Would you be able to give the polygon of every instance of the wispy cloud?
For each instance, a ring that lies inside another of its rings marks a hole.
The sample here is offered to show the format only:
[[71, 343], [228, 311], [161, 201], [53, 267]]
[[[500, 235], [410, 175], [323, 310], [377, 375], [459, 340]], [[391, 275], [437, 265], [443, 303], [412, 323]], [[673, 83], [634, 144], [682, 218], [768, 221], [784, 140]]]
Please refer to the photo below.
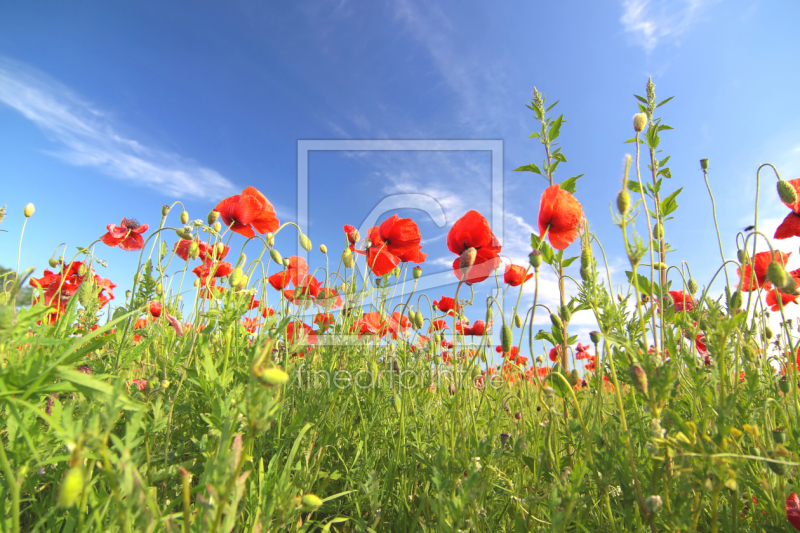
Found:
[[93, 167], [108, 176], [146, 186], [172, 196], [190, 196], [202, 198], [216, 198], [237, 190], [233, 183], [217, 172], [183, 156], [142, 144], [122, 134], [109, 116], [67, 87], [43, 73], [7, 58], [0, 57], [0, 101], [32, 121], [50, 138], [62, 147], [52, 154], [75, 166]]
[[666, 39], [673, 42], [695, 24], [704, 10], [716, 0], [623, 0], [623, 14], [620, 20], [625, 31], [631, 35], [635, 44], [641, 46], [649, 53], [660, 43]]

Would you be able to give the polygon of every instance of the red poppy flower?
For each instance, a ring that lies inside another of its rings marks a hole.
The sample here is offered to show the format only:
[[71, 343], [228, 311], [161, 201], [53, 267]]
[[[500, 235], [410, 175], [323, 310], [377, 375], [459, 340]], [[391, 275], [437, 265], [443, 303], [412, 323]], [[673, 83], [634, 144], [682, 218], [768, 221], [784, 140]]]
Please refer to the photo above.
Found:
[[280, 291], [284, 289], [288, 285], [291, 280], [290, 274], [286, 271], [282, 271], [268, 277], [267, 279], [270, 285], [275, 289]]
[[141, 391], [145, 389], [147, 385], [147, 381], [143, 379], [134, 379], [130, 381]]
[[[768, 290], [766, 297], [766, 304], [770, 307], [771, 311], [776, 312], [780, 310], [781, 306], [785, 307], [790, 303], [795, 302], [800, 296], [791, 294], [787, 294], [774, 287], [773, 287]], [[788, 273], [794, 278], [796, 284], [800, 285], [800, 269]], [[778, 304], [778, 295], [780, 295], [781, 301], [781, 305]]]
[[800, 530], [800, 499], [796, 493], [792, 492], [787, 499], [786, 504], [786, 515], [789, 522], [795, 529]]
[[460, 322], [456, 323], [456, 331], [461, 334], [465, 336], [481, 336], [485, 335], [486, 329], [486, 323], [482, 320], [477, 320], [471, 325], [467, 325]]
[[317, 344], [317, 336], [310, 326], [300, 321], [292, 321], [287, 326], [287, 341], [290, 346], [305, 344], [310, 345], [304, 350], [295, 351], [295, 354], [301, 356], [311, 350], [311, 345]]
[[454, 298], [443, 296], [441, 296], [439, 300], [433, 300], [433, 306], [437, 308], [444, 313], [452, 314], [453, 311], [457, 312], [460, 310], [458, 305], [456, 303]]
[[533, 277], [533, 273], [531, 273], [526, 275], [527, 270], [523, 267], [518, 265], [506, 265], [504, 276], [504, 282], [510, 286], [515, 287], [519, 286]]
[[101, 241], [111, 247], [118, 247], [125, 251], [136, 251], [141, 249], [144, 245], [144, 241], [141, 234], [147, 230], [149, 226], [146, 224], [140, 224], [137, 220], [133, 219], [123, 218], [119, 226], [111, 225], [107, 225], [107, 233], [100, 238]]
[[793, 187], [799, 196], [797, 200], [793, 204], [783, 203], [792, 210], [790, 212], [776, 230], [774, 237], [776, 239], [786, 239], [795, 236], [800, 236], [800, 183], [800, 179], [787, 180], [787, 183]]
[[275, 314], [275, 310], [269, 307], [264, 307], [264, 308], [261, 313], [264, 318], [268, 318], [274, 315]]
[[158, 302], [155, 301], [151, 301], [149, 305], [149, 311], [151, 315], [155, 318], [159, 318], [161, 314], [162, 310], [162, 304]]
[[705, 338], [704, 334], [700, 333], [696, 336], [695, 342], [696, 348], [699, 354], [704, 356], [709, 354], [706, 343], [705, 342]]
[[386, 321], [386, 330], [391, 333], [392, 339], [396, 340], [399, 335], [404, 336], [408, 335], [407, 331], [410, 326], [410, 322], [407, 317], [399, 312], [395, 311]]
[[358, 336], [359, 338], [365, 335], [377, 335], [382, 336], [385, 332], [386, 325], [381, 314], [378, 312], [372, 311], [367, 313], [352, 326], [351, 331], [358, 331]]
[[352, 252], [360, 255], [364, 255], [367, 253], [362, 250], [357, 250], [355, 246], [358, 240], [356, 237], [357, 235], [357, 231], [355, 227], [348, 224], [343, 226], [343, 229], [346, 235], [348, 240], [349, 248]]
[[[771, 285], [767, 280], [767, 269], [769, 264], [773, 259], [782, 265], [785, 266], [791, 253], [784, 253], [779, 251], [769, 252], [757, 252], [752, 260], [753, 265], [748, 264], [743, 266], [744, 270], [737, 268], [737, 274], [739, 274], [741, 281], [738, 289], [744, 292], [748, 292], [762, 287], [767, 288]], [[756, 280], [751, 280], [751, 271], [755, 272]]]
[[330, 313], [318, 313], [314, 319], [314, 323], [318, 325], [322, 329], [326, 328], [334, 323], [334, 316]]
[[367, 233], [371, 244], [367, 252], [367, 261], [368, 265], [376, 276], [382, 276], [389, 273], [397, 267], [400, 262], [422, 263], [428, 255], [421, 252], [421, 236], [418, 228], [414, 220], [399, 218], [395, 214], [379, 226], [371, 227]]
[[446, 329], [448, 329], [447, 321], [439, 319], [441, 320], [433, 320], [431, 323], [430, 330], [433, 331], [440, 331]]
[[669, 295], [670, 295], [674, 303], [675, 308], [675, 312], [690, 311], [694, 310], [695, 301], [691, 294], [683, 291], [669, 291]]
[[174, 250], [176, 255], [185, 261], [189, 259], [189, 249], [193, 241], [198, 244], [199, 253], [198, 256], [201, 260], [205, 260], [208, 247], [208, 245], [200, 239], [188, 240], [182, 239], [175, 243]]
[[213, 277], [208, 280], [204, 280], [199, 294], [200, 297], [206, 299], [212, 299], [217, 297], [221, 297], [225, 291], [225, 287], [216, 286], [216, 279], [217, 278]]
[[250, 295], [250, 300], [248, 304], [248, 310], [252, 310], [258, 308], [260, 304], [260, 301], [255, 298], [255, 295]]
[[541, 237], [546, 232], [551, 244], [555, 249], [562, 250], [568, 247], [579, 235], [583, 225], [583, 214], [581, 204], [567, 191], [562, 189], [556, 184], [547, 188], [541, 197], [538, 224]]
[[233, 231], [249, 238], [254, 237], [256, 231], [261, 234], [277, 231], [280, 225], [272, 205], [261, 192], [252, 187], [248, 187], [239, 195], [232, 196], [221, 201], [215, 208], [219, 213], [223, 223]]
[[233, 270], [233, 266], [229, 263], [224, 261], [213, 261], [208, 257], [201, 265], [191, 271], [202, 280], [203, 284], [209, 276], [216, 278], [229, 276]]
[[559, 360], [561, 351], [561, 346], [554, 346], [549, 352], [548, 356], [550, 360], [554, 362], [558, 360]]
[[[114, 298], [113, 290], [117, 285], [106, 279], [94, 274], [93, 269], [88, 269], [84, 277], [79, 274], [81, 267], [85, 266], [84, 261], [75, 261], [66, 266], [62, 266], [62, 270], [59, 274], [46, 269], [42, 278], [33, 278], [29, 281], [29, 285], [37, 289], [41, 287], [45, 305], [53, 307], [56, 311], [48, 317], [49, 323], [54, 323], [59, 315], [66, 311], [66, 306], [70, 299], [77, 291], [86, 276], [91, 274], [95, 292], [93, 296], [98, 299], [101, 308]], [[41, 300], [38, 293], [33, 303], [37, 303]]]
[[316, 299], [319, 294], [320, 288], [320, 282], [312, 276], [305, 276], [301, 284], [295, 286], [296, 288], [292, 290], [284, 290], [283, 295], [294, 304], [298, 304], [307, 301], [312, 301]]
[[499, 255], [501, 248], [498, 240], [492, 232], [486, 219], [476, 211], [469, 211], [455, 223], [448, 233], [447, 241], [448, 249], [459, 256], [453, 263], [453, 271], [458, 279], [462, 281], [461, 255], [473, 248], [476, 252], [474, 263], [464, 273], [463, 280], [468, 286], [487, 279], [500, 263]]
[[242, 320], [242, 324], [246, 331], [250, 333], [255, 333], [256, 329], [262, 324], [255, 318], [246, 317]]

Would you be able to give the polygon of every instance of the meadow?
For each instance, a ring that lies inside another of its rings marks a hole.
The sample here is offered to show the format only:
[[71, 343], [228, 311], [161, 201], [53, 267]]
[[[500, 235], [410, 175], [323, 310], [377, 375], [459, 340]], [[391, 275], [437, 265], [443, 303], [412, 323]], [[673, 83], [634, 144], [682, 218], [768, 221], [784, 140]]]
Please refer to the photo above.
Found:
[[[800, 179], [785, 181], [771, 164], [752, 170], [757, 179], [773, 180], [789, 214], [773, 236], [759, 232], [757, 197], [752, 225], [736, 237], [736, 257], [723, 258], [734, 243], [722, 243], [714, 278], [696, 281], [668, 244], [670, 220], [679, 215], [680, 188], [659, 145], [670, 127], [658, 117], [664, 109], [650, 81], [636, 99], [625, 169], [590, 169], [621, 174], [621, 189], [609, 188], [610, 216], [627, 254], [626, 286], [611, 287], [608, 258], [583, 217], [579, 178], [563, 179], [557, 171], [565, 159], [558, 141], [564, 119], [537, 90], [529, 107], [540, 127], [531, 135], [544, 163], [520, 165], [543, 186], [528, 264], [502, 264], [502, 247], [483, 214], [469, 210], [450, 227], [447, 239], [454, 281], [435, 301], [415, 289], [427, 261], [416, 222], [393, 215], [363, 235], [346, 225], [336, 246], [318, 245], [327, 262], [312, 266], [273, 247], [276, 234], [291, 231], [306, 252], [314, 246], [298, 225], [280, 222], [268, 198], [253, 186], [220, 201], [213, 211], [193, 220], [179, 202], [142, 215], [161, 221], [151, 225], [124, 217], [69, 258], [67, 245], [55, 250], [45, 269], [0, 273], [0, 526], [8, 532], [372, 531], [771, 532], [800, 530], [800, 498], [795, 494], [800, 453], [797, 323], [777, 318], [800, 296], [800, 270], [786, 271], [789, 255], [772, 249], [773, 240], [800, 237]], [[125, 295], [97, 272], [104, 247], [122, 248], [139, 268]], [[547, 269], [559, 276], [560, 306], [538, 303], [539, 275]], [[571, 333], [570, 318], [580, 310], [593, 313], [598, 327], [585, 339]], [[485, 283], [500, 290], [513, 305], [504, 307], [493, 297], [478, 302], [474, 290]], [[4, 215], [35, 220], [35, 207], [12, 206]], [[533, 307], [521, 306], [523, 287], [535, 286]], [[549, 329], [534, 327], [535, 317], [549, 316]], [[6, 233], [3, 246], [17, 248]]]

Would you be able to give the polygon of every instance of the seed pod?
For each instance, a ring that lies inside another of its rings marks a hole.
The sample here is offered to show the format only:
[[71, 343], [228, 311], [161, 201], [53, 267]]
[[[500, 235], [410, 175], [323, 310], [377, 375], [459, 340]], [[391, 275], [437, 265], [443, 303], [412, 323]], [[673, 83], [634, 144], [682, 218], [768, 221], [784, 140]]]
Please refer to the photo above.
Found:
[[207, 222], [209, 226], [213, 225], [218, 219], [220, 215], [218, 211], [214, 210], [210, 211], [207, 217]]
[[276, 367], [266, 369], [262, 370], [258, 376], [259, 381], [264, 385], [269, 388], [280, 386], [284, 384], [288, 381], [289, 377], [287, 373], [281, 369]]
[[283, 258], [283, 265], [284, 267], [288, 267], [290, 264], [290, 260], [287, 258]]
[[554, 314], [551, 314], [550, 317], [552, 324], [558, 329], [563, 329], [563, 323], [561, 319], [558, 315]]
[[741, 292], [737, 289], [731, 296], [729, 302], [728, 309], [732, 312], [740, 308], [741, 308], [743, 300]]
[[599, 344], [599, 343], [601, 339], [600, 332], [596, 331], [591, 331], [589, 334], [591, 340], [593, 344]]
[[633, 120], [633, 126], [636, 133], [639, 133], [643, 131], [647, 125], [647, 121], [648, 121], [646, 113], [639, 113], [634, 115]]
[[785, 203], [791, 205], [797, 202], [797, 192], [793, 186], [788, 182], [782, 179], [777, 182], [777, 188], [778, 194], [781, 200]]
[[629, 193], [627, 189], [624, 189], [619, 192], [616, 200], [619, 213], [623, 215], [627, 214], [630, 207], [630, 202], [631, 202]]
[[412, 269], [412, 273], [413, 279], [418, 279], [421, 277], [422, 273], [422, 268], [418, 266], [417, 266]]
[[320, 252], [324, 254], [327, 254], [327, 247], [323, 244], [322, 243], [319, 247]]
[[520, 315], [515, 315], [515, 319], [514, 319], [516, 327], [519, 328], [523, 327], [522, 326], [522, 320]]
[[424, 325], [424, 318], [421, 312], [422, 311], [417, 310], [414, 315], [415, 320], [414, 321], [417, 328], [417, 329], [421, 329]]
[[504, 324], [501, 329], [501, 345], [503, 352], [508, 353], [511, 349], [513, 340], [511, 328], [506, 324]]
[[306, 494], [301, 498], [301, 502], [304, 508], [316, 509], [320, 507], [323, 503], [322, 499], [317, 496], [313, 494]]
[[559, 308], [559, 314], [565, 323], [569, 323], [571, 319], [571, 312], [568, 306], [564, 305]]
[[543, 253], [538, 250], [533, 250], [529, 255], [529, 260], [531, 265], [534, 269], [538, 269], [542, 265], [543, 259]]
[[775, 286], [779, 287], [783, 287], [787, 282], [787, 275], [782, 265], [777, 262], [773, 260], [769, 264], [767, 270], [767, 279], [772, 282]]
[[61, 482], [58, 498], [58, 505], [63, 508], [70, 508], [76, 504], [83, 489], [84, 481], [84, 475], [83, 468], [79, 466], [72, 466], [67, 472]]
[[631, 377], [634, 384], [635, 389], [639, 392], [643, 394], [647, 394], [648, 388], [648, 381], [647, 376], [644, 370], [641, 366], [637, 365], [633, 365], [631, 368]]
[[[785, 476], [788, 471], [788, 466], [784, 463], [778, 463], [769, 461], [767, 464], [772, 471], [776, 474], [780, 476]], [[770, 459], [772, 459], [777, 455], [775, 451], [770, 451], [769, 454]]]
[[704, 159], [700, 159], [700, 163], [702, 171], [703, 170], [707, 170], [709, 166], [709, 159], [707, 158], [702, 158]]
[[180, 215], [180, 220], [181, 224], [185, 225], [188, 223], [189, 217], [188, 212], [184, 210], [183, 210]]
[[301, 247], [302, 248], [306, 251], [310, 251], [312, 247], [312, 244], [310, 240], [306, 235], [301, 233], [299, 236], [299, 243]]
[[397, 414], [400, 415], [402, 412], [402, 402], [401, 398], [398, 394], [394, 394], [392, 398], [393, 406]]
[[170, 210], [170, 206], [168, 205], [163, 205], [161, 211], [162, 217], [166, 218]]
[[577, 370], [573, 369], [570, 373], [568, 379], [569, 384], [574, 388], [580, 381], [580, 377]]
[[787, 439], [787, 435], [785, 430], [780, 428], [775, 428], [772, 432], [773, 441], [777, 444], [781, 444], [785, 443]]
[[788, 394], [791, 388], [791, 383], [789, 379], [784, 374], [778, 381], [779, 390], [785, 394]]
[[280, 253], [277, 249], [272, 248], [269, 253], [272, 260], [277, 264], [283, 264], [283, 259]]
[[687, 285], [688, 290], [690, 294], [694, 294], [696, 293], [698, 289], [697, 282], [693, 279], [689, 278]]

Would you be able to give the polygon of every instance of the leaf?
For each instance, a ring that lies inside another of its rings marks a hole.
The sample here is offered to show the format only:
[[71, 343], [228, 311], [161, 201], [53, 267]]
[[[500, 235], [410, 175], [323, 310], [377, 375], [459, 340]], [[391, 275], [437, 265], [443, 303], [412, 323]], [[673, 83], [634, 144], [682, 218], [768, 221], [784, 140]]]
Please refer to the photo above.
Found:
[[553, 153], [552, 158], [557, 161], [563, 162], [567, 162], [567, 160], [565, 156], [560, 151], [556, 151], [558, 152]]
[[659, 107], [665, 104], [674, 98], [674, 96], [670, 96], [672, 97], [669, 97], [657, 104], [656, 107]]
[[533, 132], [529, 137], [530, 138], [539, 138], [540, 136], [541, 135], [537, 132]]
[[540, 330], [535, 337], [535, 340], [544, 340], [548, 341], [551, 345], [555, 346], [557, 343], [551, 333], [545, 330]]
[[658, 175], [661, 175], [667, 178], [672, 178], [670, 169], [668, 168], [663, 168], [658, 171]]
[[548, 112], [556, 106], [560, 101], [561, 100], [557, 100], [556, 102], [549, 106], [546, 110], [546, 112]]
[[55, 376], [71, 384], [80, 392], [88, 397], [92, 397], [99, 393], [105, 396], [112, 396], [116, 394], [116, 398], [122, 405], [124, 409], [135, 411], [141, 410], [143, 406], [129, 397], [124, 393], [115, 389], [112, 385], [76, 370], [65, 366], [57, 366], [54, 371]]
[[576, 183], [578, 179], [585, 175], [583, 174], [576, 176], [567, 179], [561, 182], [560, 187], [561, 189], [574, 194], [576, 189]]
[[578, 256], [570, 258], [569, 258], [563, 261], [562, 264], [564, 268], [569, 267], [574, 261], [578, 259]]
[[637, 274], [635, 282], [634, 280], [632, 271], [626, 271], [626, 275], [628, 278], [629, 282], [632, 285], [638, 286], [640, 292], [644, 294], [651, 294], [651, 288], [649, 280], [641, 274]]
[[631, 192], [640, 193], [642, 192], [639, 184], [638, 181], [629, 180], [628, 183], [628, 188]]
[[676, 200], [677, 195], [683, 190], [680, 188], [667, 197], [661, 202], [660, 207], [661, 212], [663, 216], [667, 216], [673, 212], [678, 208], [678, 204]]
[[556, 139], [559, 135], [563, 119], [563, 115], [561, 115], [556, 119], [554, 120], [550, 127], [548, 131], [548, 139], [552, 141]]
[[641, 96], [634, 94], [635, 97], [641, 102], [645, 104], [648, 104], [648, 100]]
[[641, 113], [645, 113], [646, 115], [647, 110], [646, 106], [645, 106], [640, 103], [639, 102], [638, 106]]
[[670, 130], [674, 129], [674, 128], [668, 125], [659, 125], [657, 129], [660, 131], [666, 130]]
[[514, 170], [515, 172], [524, 171], [528, 171], [536, 173], [541, 175], [542, 173], [538, 166], [532, 163], [531, 164], [522, 166], [515, 169]]
[[526, 466], [528, 467], [531, 472], [531, 473], [535, 473], [535, 460], [531, 457], [522, 454], [521, 459]]

